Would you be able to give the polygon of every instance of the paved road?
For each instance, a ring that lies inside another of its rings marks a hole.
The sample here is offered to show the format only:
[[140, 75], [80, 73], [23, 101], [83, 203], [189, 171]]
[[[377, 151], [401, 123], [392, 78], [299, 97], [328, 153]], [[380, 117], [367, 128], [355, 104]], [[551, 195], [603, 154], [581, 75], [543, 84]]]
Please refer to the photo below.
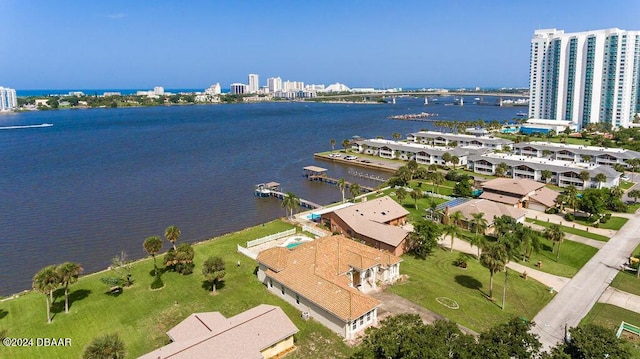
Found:
[[549, 304], [542, 309], [534, 319], [536, 326], [531, 330], [540, 336], [543, 348], [547, 350], [563, 340], [565, 324], [571, 327], [576, 327], [604, 292], [617, 273], [620, 266], [640, 242], [640, 236], [637, 236], [637, 229], [640, 224], [640, 214], [636, 213], [622, 229], [618, 231], [564, 287]]

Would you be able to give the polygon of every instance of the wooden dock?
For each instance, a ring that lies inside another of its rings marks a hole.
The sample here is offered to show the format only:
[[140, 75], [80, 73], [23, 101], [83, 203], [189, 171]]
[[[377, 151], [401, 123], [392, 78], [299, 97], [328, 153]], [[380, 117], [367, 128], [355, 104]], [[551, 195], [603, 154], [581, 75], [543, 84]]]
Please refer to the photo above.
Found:
[[[340, 179], [329, 177], [326, 174], [327, 169], [315, 166], [308, 166], [303, 168], [303, 175], [307, 180], [312, 181], [324, 182], [333, 185], [339, 185]], [[372, 192], [375, 190], [374, 188], [358, 184], [361, 188], [361, 192], [364, 193]], [[349, 182], [345, 180], [345, 188], [350, 188], [354, 183]]]
[[[280, 184], [276, 182], [269, 182], [265, 183], [256, 185], [256, 188], [254, 194], [260, 197], [273, 197], [281, 200], [287, 195], [280, 190]], [[322, 206], [316, 203], [303, 199], [299, 198], [299, 206], [311, 209], [316, 209], [322, 207]]]

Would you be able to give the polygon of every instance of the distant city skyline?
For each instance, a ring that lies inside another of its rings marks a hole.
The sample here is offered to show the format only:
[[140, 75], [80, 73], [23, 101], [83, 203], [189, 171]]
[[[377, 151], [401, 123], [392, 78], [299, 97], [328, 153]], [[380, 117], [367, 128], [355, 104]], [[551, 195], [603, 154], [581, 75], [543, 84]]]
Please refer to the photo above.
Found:
[[485, 1], [430, 2], [416, 1], [385, 2], [339, 1], [310, 2], [288, 1], [270, 3], [254, 1], [238, 2], [215, 2], [197, 1], [186, 3], [159, 1], [152, 6], [124, 1], [98, 2], [44, 2], [5, 0], [0, 3], [0, 21], [7, 30], [0, 33], [3, 50], [0, 55], [0, 83], [17, 90], [42, 89], [92, 89], [152, 88], [159, 85], [168, 88], [205, 88], [217, 82], [225, 89], [232, 83], [247, 82], [247, 74], [259, 74], [259, 86], [266, 86], [269, 78], [293, 79], [311, 84], [343, 83], [350, 87], [403, 88], [441, 87], [529, 87], [529, 41], [536, 29], [555, 28], [575, 32], [616, 27], [625, 30], [640, 30], [637, 17], [640, 12], [640, 1], [618, 0], [605, 4], [595, 0], [558, 2], [549, 0], [529, 2]]

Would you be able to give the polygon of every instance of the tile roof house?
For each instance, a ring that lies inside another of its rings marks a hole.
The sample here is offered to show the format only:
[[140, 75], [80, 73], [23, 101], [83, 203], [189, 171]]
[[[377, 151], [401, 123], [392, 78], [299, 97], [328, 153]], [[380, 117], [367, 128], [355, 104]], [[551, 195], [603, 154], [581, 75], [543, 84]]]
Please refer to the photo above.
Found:
[[280, 307], [262, 304], [228, 319], [218, 312], [194, 313], [167, 332], [173, 342], [140, 357], [142, 359], [189, 358], [213, 358], [222, 359], [245, 358], [266, 359], [280, 356], [295, 349], [292, 336], [297, 333], [298, 329], [290, 320]]
[[487, 228], [490, 232], [494, 222], [494, 218], [506, 215], [513, 218], [520, 223], [524, 222], [526, 211], [522, 209], [485, 199], [473, 199], [451, 208], [448, 212], [451, 213], [460, 211], [467, 220], [463, 220], [462, 225], [468, 229], [471, 229], [470, 222], [473, 218], [473, 214], [480, 213], [484, 214], [483, 218], [487, 221]]
[[266, 285], [269, 290], [301, 310], [304, 316], [313, 317], [327, 327], [347, 339], [351, 339], [368, 327], [377, 323], [377, 308], [380, 302], [364, 293], [377, 288], [378, 282], [387, 283], [395, 281], [399, 276], [399, 267], [401, 259], [387, 252], [372, 248], [340, 235], [333, 235], [302, 244], [292, 249], [276, 247], [260, 252], [257, 258], [259, 264], [257, 277], [260, 281]]
[[544, 211], [549, 208], [555, 206], [555, 200], [559, 193], [545, 187], [545, 184], [533, 180], [518, 178], [497, 178], [481, 184], [483, 192], [479, 198], [505, 204], [513, 207], [522, 208], [529, 208], [537, 210]]
[[359, 240], [375, 248], [386, 250], [397, 256], [402, 255], [405, 251], [406, 242], [410, 232], [402, 227], [407, 221], [408, 211], [388, 196], [358, 203], [348, 207], [344, 207], [321, 215], [321, 222], [333, 232], [342, 234]]

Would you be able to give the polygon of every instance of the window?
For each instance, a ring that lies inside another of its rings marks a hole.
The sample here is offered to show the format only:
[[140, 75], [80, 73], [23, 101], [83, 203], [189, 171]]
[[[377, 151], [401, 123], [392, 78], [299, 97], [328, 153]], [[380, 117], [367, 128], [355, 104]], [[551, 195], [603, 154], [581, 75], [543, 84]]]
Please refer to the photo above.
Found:
[[367, 318], [367, 322], [370, 322], [371, 320], [371, 312], [369, 312], [366, 314]]
[[360, 317], [359, 322], [360, 320], [360, 326], [363, 326], [364, 322], [364, 317]]
[[357, 322], [358, 321], [353, 321], [352, 324], [352, 330], [356, 330]]

